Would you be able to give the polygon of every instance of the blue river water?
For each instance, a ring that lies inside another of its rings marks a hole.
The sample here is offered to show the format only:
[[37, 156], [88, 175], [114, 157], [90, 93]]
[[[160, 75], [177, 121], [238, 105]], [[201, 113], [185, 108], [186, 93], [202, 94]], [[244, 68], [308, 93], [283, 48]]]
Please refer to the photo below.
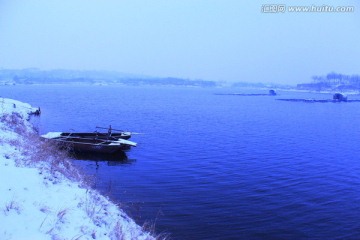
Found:
[[[288, 92], [279, 92], [279, 96], [251, 96], [217, 95], [213, 93], [230, 93], [242, 90], [223, 89], [105, 86], [18, 85], [0, 87], [0, 96], [12, 98], [41, 107], [42, 115], [35, 122], [42, 134], [51, 131], [96, 131], [95, 126], [112, 127], [136, 132], [130, 140], [137, 142], [138, 146], [127, 152], [127, 161], [99, 161], [77, 160], [73, 162], [93, 177], [95, 188], [108, 195], [116, 202], [140, 225], [147, 224], [154, 225], [156, 233], [169, 233], [172, 239], [355, 239], [360, 237], [360, 103], [313, 103], [276, 101], [275, 98], [304, 98], [331, 99], [332, 95]], [[243, 92], [264, 93], [263, 89]], [[350, 96], [359, 100], [360, 96]]]

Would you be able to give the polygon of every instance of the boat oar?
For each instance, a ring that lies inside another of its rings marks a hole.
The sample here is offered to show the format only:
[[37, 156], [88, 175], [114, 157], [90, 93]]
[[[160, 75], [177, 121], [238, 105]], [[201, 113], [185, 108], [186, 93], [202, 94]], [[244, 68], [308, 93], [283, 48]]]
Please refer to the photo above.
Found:
[[101, 142], [96, 144], [107, 143], [119, 143], [128, 145], [135, 146], [138, 144], [136, 143], [128, 140], [122, 139], [110, 140], [106, 139], [102, 139], [79, 137], [62, 136], [55, 139], [53, 140], [58, 140], [56, 139], [63, 140], [71, 139], [88, 140], [97, 140]]
[[101, 127], [96, 126], [96, 128], [101, 129], [105, 129], [110, 130], [108, 129], [116, 131], [124, 132], [124, 130], [120, 130], [111, 128], [107, 127], [109, 128]]
[[[129, 131], [120, 130], [111, 128], [111, 130], [123, 132], [125, 133], [128, 132], [135, 135], [144, 134], [144, 133], [133, 132]], [[110, 128], [100, 127], [96, 126], [96, 128], [101, 129], [108, 129]]]

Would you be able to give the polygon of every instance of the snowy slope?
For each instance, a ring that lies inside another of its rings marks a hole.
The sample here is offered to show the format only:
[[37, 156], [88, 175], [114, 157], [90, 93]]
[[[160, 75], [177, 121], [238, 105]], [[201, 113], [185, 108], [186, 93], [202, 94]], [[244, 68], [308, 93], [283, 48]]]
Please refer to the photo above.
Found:
[[15, 100], [0, 98], [0, 239], [14, 239], [18, 240], [27, 239], [155, 239], [140, 227], [119, 208], [105, 197], [87, 187], [84, 179], [65, 157], [53, 147], [44, 142], [40, 141], [38, 136], [34, 132], [31, 125], [27, 120], [30, 113], [36, 110], [29, 105]]

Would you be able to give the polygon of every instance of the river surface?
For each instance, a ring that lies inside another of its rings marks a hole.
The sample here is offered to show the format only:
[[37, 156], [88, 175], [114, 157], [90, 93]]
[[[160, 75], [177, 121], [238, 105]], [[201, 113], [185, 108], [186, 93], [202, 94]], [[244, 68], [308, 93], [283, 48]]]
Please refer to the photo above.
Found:
[[[138, 146], [125, 153], [127, 158], [120, 161], [100, 161], [74, 160], [75, 164], [94, 178], [94, 187], [108, 195], [124, 209], [138, 224], [154, 225], [157, 233], [169, 233], [172, 239], [357, 239], [360, 235], [360, 103], [312, 103], [276, 101], [275, 98], [302, 98], [331, 99], [333, 95], [287, 92], [279, 92], [279, 96], [252, 96], [218, 95], [214, 93], [266, 93], [265, 90], [250, 90], [154, 87], [35, 85], [0, 86], [0, 96], [17, 99], [41, 107], [42, 116], [34, 121], [42, 134], [51, 131], [96, 131], [95, 126], [111, 127], [136, 132], [130, 140], [137, 142]], [[349, 96], [353, 99], [360, 99], [360, 96]]]

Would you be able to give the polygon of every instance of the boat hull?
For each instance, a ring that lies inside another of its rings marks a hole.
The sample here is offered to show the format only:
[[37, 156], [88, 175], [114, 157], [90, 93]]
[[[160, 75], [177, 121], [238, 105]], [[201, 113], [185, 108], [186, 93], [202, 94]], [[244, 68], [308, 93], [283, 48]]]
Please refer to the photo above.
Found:
[[97, 153], [110, 154], [115, 153], [121, 151], [129, 150], [130, 148], [130, 146], [120, 145], [109, 146], [89, 144], [79, 143], [67, 142], [63, 142], [60, 144], [63, 144], [67, 148], [72, 151], [80, 153]]
[[[112, 140], [95, 138], [77, 137], [71, 136], [73, 137], [56, 136], [58, 137], [48, 137], [52, 135], [47, 134], [42, 136], [46, 140], [55, 142], [63, 149], [65, 149], [71, 152], [84, 153], [91, 153], [110, 154], [122, 151], [128, 150], [132, 147], [136, 147], [136, 143], [123, 139], [118, 139]], [[56, 132], [54, 135], [58, 135]]]
[[125, 132], [113, 133], [107, 134], [109, 133], [92, 132], [76, 133], [65, 132], [61, 133], [62, 138], [63, 137], [78, 137], [85, 138], [104, 139], [108, 139], [112, 140], [117, 139], [124, 139], [126, 140], [131, 138], [131, 132]]

